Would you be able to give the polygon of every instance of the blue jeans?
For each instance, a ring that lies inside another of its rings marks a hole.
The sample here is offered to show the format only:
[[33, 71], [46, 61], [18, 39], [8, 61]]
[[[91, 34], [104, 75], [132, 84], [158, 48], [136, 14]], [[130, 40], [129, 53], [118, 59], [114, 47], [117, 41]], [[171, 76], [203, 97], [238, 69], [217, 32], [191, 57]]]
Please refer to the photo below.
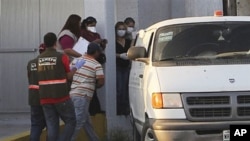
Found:
[[89, 110], [90, 99], [84, 96], [72, 96], [71, 98], [74, 104], [75, 109], [76, 117], [77, 122], [74, 134], [71, 140], [71, 141], [75, 141], [80, 130], [82, 128], [84, 129], [86, 133], [89, 138], [90, 141], [99, 141], [99, 139], [95, 132], [93, 128], [89, 114], [88, 108]]
[[30, 137], [30, 141], [40, 141], [40, 137], [43, 129], [46, 127], [46, 123], [43, 110], [42, 107], [43, 106], [31, 106], [31, 126]]
[[[43, 108], [46, 120], [48, 133], [48, 140], [46, 141], [70, 141], [71, 138], [74, 132], [75, 127], [76, 125], [76, 121], [73, 103], [72, 103], [71, 99], [68, 100], [60, 103], [54, 104], [47, 104], [43, 105]], [[59, 136], [59, 118], [60, 118], [64, 121], [65, 125], [63, 130]]]
[[129, 114], [129, 99], [128, 88], [129, 76], [130, 70], [129, 68], [125, 68], [117, 67], [116, 71], [116, 75], [117, 93], [117, 114], [120, 115], [125, 115]]

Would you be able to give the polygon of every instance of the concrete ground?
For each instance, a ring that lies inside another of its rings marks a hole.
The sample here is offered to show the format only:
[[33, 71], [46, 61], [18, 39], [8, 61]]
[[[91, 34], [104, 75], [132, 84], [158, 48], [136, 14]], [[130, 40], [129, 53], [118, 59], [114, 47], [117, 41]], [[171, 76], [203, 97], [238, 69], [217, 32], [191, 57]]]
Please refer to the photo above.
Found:
[[29, 131], [30, 127], [30, 113], [10, 113], [4, 114], [6, 113], [0, 113], [0, 140], [7, 137], [11, 135], [15, 135], [26, 131]]

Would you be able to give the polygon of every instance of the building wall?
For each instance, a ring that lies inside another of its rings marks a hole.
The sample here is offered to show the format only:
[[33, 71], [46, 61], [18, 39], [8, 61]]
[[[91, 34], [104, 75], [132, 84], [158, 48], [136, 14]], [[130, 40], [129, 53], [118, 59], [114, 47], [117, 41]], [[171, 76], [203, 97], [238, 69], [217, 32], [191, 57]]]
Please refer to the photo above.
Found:
[[116, 21], [124, 21], [126, 17], [132, 17], [136, 22], [136, 28], [139, 28], [138, 6], [138, 0], [116, 0], [116, 7], [115, 11], [116, 9], [115, 15], [116, 13]]
[[214, 11], [217, 10], [223, 10], [223, 1], [221, 0], [185, 0], [185, 17], [202, 16], [212, 16], [214, 15]]
[[138, 18], [139, 24], [139, 28], [145, 28], [157, 22], [171, 18], [171, 0], [156, 0], [158, 1], [150, 0], [138, 0], [138, 14], [139, 20]]
[[30, 58], [34, 58], [36, 54], [34, 48], [36, 48], [39, 42], [39, 16], [38, 0], [21, 0], [23, 1], [15, 0], [1, 0], [1, 6], [0, 43], [0, 81], [1, 79], [0, 88], [0, 112], [21, 112], [28, 111], [27, 90], [27, 79], [26, 66], [27, 62]]
[[83, 16], [83, 0], [14, 0], [0, 0], [1, 5], [0, 12], [1, 10], [0, 19], [0, 61], [0, 81], [1, 79], [0, 88], [0, 112], [29, 112], [28, 99], [27, 101], [28, 94], [28, 90], [26, 66], [28, 61], [33, 58], [37, 56], [36, 50], [43, 39], [44, 34], [48, 32], [55, 32], [57, 35], [65, 22], [68, 16], [73, 13]]
[[250, 1], [248, 0], [237, 0], [237, 15], [240, 16], [250, 16]]

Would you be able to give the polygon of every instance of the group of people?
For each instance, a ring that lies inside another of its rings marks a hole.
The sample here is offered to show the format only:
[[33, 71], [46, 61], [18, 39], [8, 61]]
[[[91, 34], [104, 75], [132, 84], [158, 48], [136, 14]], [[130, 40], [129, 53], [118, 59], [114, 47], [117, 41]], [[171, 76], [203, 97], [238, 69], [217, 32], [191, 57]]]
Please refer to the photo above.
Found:
[[[29, 104], [31, 108], [31, 128], [30, 141], [39, 141], [42, 131], [46, 126], [47, 132], [47, 141], [75, 141], [81, 128], [83, 128], [91, 141], [98, 141], [99, 139], [94, 130], [90, 120], [90, 115], [94, 115], [97, 113], [101, 112], [100, 104], [97, 96], [96, 89], [102, 87], [104, 84], [104, 74], [102, 65], [104, 64], [106, 60], [104, 52], [108, 41], [102, 38], [96, 31], [97, 20], [93, 17], [88, 17], [81, 22], [81, 17], [74, 14], [69, 16], [58, 36], [54, 33], [50, 32], [44, 35], [43, 44], [40, 45], [39, 50], [40, 55], [29, 61], [27, 66], [29, 85]], [[119, 22], [115, 25], [116, 37], [116, 54], [117, 88], [117, 115], [129, 115], [128, 83], [130, 66], [130, 62], [127, 57], [126, 53], [132, 44], [134, 37], [134, 31], [135, 21], [131, 18], [126, 18], [125, 22]], [[75, 45], [79, 40], [80, 37], [89, 42], [86, 52], [82, 53], [73, 49]], [[60, 118], [64, 123], [64, 127], [61, 133], [59, 131]]]

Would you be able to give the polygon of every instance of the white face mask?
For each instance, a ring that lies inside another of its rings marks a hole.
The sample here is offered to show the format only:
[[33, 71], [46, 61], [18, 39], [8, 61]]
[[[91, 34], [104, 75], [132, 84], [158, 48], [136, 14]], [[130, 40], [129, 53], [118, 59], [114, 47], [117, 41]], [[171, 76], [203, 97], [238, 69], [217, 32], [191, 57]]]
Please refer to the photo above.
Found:
[[88, 30], [94, 33], [96, 33], [96, 27], [87, 27]]
[[126, 33], [126, 30], [117, 30], [117, 35], [120, 37], [124, 37]]
[[134, 30], [134, 28], [132, 27], [127, 27], [127, 31], [128, 33], [132, 33]]

